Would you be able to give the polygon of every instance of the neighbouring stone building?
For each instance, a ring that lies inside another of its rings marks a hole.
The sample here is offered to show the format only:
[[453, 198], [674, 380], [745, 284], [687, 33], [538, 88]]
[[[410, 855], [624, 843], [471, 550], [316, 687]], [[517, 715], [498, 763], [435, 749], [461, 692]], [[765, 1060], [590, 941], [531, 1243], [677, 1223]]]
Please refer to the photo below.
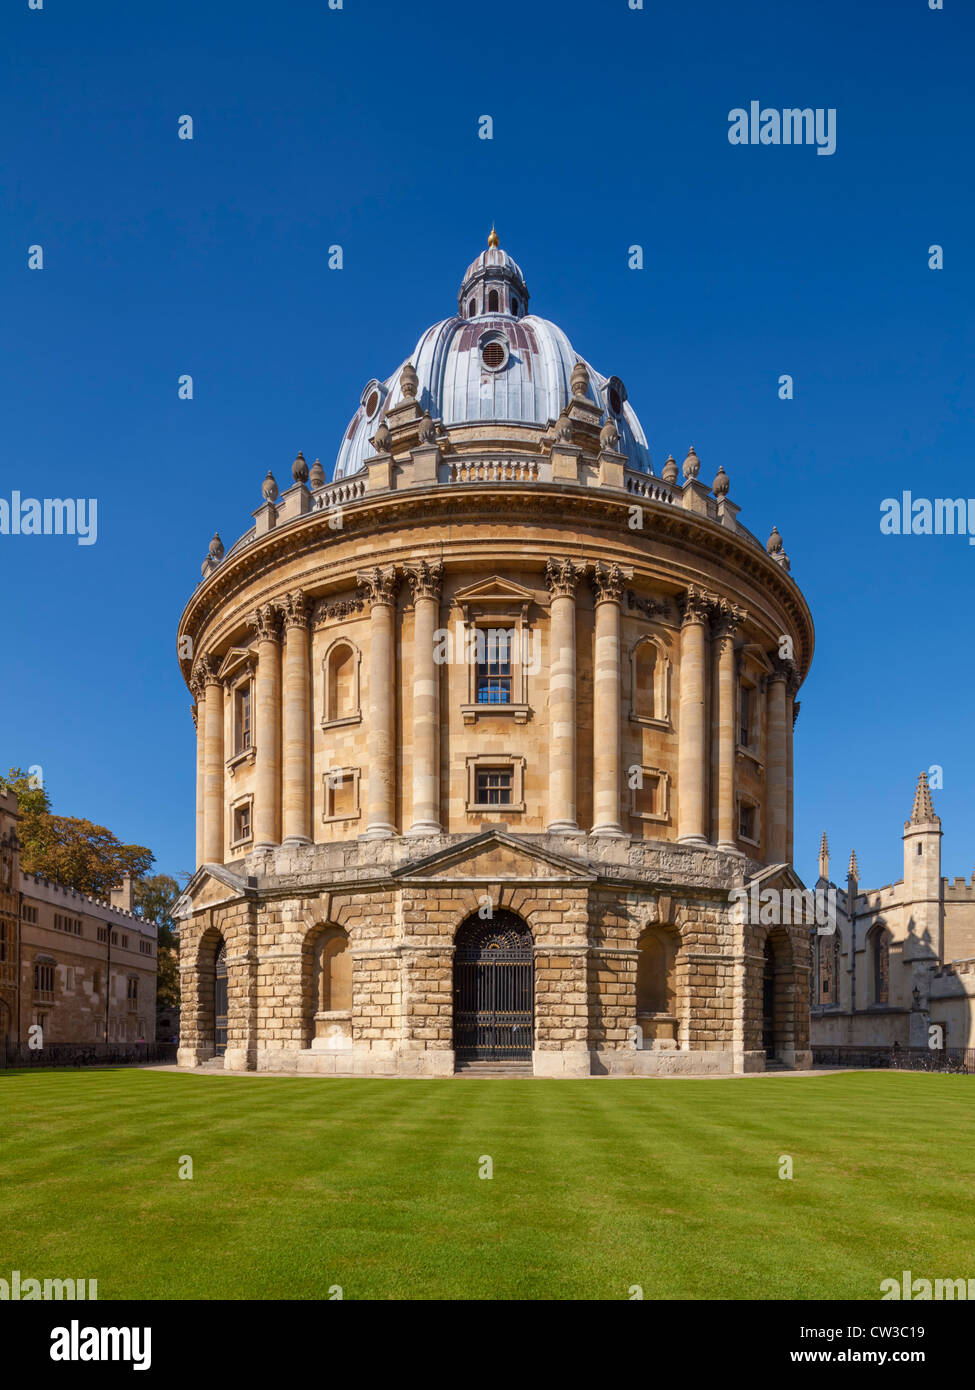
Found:
[[127, 878], [107, 903], [20, 870], [17, 830], [18, 811], [15, 793], [0, 791], [0, 1046], [27, 1047], [32, 1026], [41, 1026], [34, 1038], [42, 1044], [155, 1041], [157, 946], [157, 926], [132, 912], [132, 884]]
[[[812, 1042], [820, 1047], [843, 1046], [929, 1047], [933, 1042], [949, 1048], [975, 1048], [975, 877], [947, 879], [941, 873], [941, 821], [934, 810], [926, 773], [920, 773], [911, 813], [903, 829], [904, 876], [900, 881], [874, 889], [860, 887], [856, 852], [851, 853], [845, 890], [830, 881], [828, 841], [824, 832], [820, 850], [819, 887], [834, 889], [836, 896], [836, 932], [816, 934], [811, 981]], [[932, 1025], [941, 1030], [933, 1037]]]
[[392, 376], [368, 380], [341, 443], [332, 481], [299, 453], [283, 494], [269, 470], [252, 526], [227, 552], [216, 535], [178, 630], [197, 738], [197, 870], [181, 899], [181, 1064], [362, 1074], [450, 1075], [461, 1062], [516, 1060], [544, 1075], [740, 1071], [809, 1063], [809, 930], [738, 923], [729, 896], [746, 884], [792, 887], [792, 742], [797, 692], [813, 655], [813, 624], [775, 527], [766, 546], [741, 524], [723, 467], [708, 488], [695, 449], [656, 472], [624, 383], [579, 358], [558, 326], [529, 312], [524, 274], [493, 236], [464, 276], [455, 314], [430, 328]]

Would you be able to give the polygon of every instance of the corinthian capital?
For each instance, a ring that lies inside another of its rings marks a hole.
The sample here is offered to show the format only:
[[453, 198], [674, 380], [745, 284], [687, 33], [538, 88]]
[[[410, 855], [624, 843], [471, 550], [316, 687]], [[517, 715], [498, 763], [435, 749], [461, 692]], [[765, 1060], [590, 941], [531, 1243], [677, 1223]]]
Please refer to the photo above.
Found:
[[281, 602], [281, 606], [284, 622], [286, 628], [299, 628], [308, 625], [310, 607], [307, 596], [301, 589], [288, 593]]
[[716, 597], [711, 604], [711, 619], [713, 632], [716, 638], [732, 638], [745, 621], [747, 617], [747, 612], [724, 598]]
[[578, 583], [582, 576], [583, 571], [569, 558], [556, 559], [550, 558], [546, 561], [545, 578], [546, 584], [552, 597], [574, 597]]
[[266, 603], [257, 609], [251, 616], [251, 622], [255, 629], [258, 640], [262, 641], [269, 640], [280, 641], [280, 612], [276, 606], [270, 603]]
[[597, 604], [603, 601], [621, 602], [626, 576], [620, 566], [615, 563], [608, 565], [601, 561], [596, 561], [590, 572], [590, 581]]
[[400, 581], [400, 577], [394, 564], [384, 567], [377, 567], [357, 573], [357, 580], [370, 606], [395, 604]]
[[210, 655], [201, 655], [194, 664], [190, 681], [195, 681], [198, 689], [202, 692], [207, 685], [219, 685], [220, 681], [217, 672], [218, 662]]
[[425, 598], [437, 600], [440, 596], [443, 576], [443, 565], [439, 561], [431, 565], [424, 561], [405, 567], [405, 574], [411, 590], [413, 601]]
[[691, 584], [679, 601], [682, 622], [682, 626], [688, 626], [694, 623], [704, 624], [708, 622], [716, 596], [695, 585]]

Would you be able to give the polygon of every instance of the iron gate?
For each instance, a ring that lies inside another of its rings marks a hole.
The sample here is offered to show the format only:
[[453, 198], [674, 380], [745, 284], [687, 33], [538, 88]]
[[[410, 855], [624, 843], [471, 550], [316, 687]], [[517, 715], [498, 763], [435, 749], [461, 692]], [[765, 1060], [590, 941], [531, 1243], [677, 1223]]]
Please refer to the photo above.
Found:
[[458, 932], [454, 964], [454, 1048], [458, 1060], [530, 1060], [533, 1046], [533, 951], [531, 934], [526, 924], [512, 912], [500, 911], [488, 922], [470, 918]]
[[763, 1012], [762, 1044], [767, 1060], [774, 1060], [775, 1054], [775, 962], [773, 948], [770, 941], [766, 940], [764, 955], [764, 962], [762, 986]]
[[227, 1041], [228, 1017], [228, 994], [226, 948], [222, 942], [215, 963], [214, 998], [214, 1029], [215, 1055], [221, 1057], [225, 1054]]

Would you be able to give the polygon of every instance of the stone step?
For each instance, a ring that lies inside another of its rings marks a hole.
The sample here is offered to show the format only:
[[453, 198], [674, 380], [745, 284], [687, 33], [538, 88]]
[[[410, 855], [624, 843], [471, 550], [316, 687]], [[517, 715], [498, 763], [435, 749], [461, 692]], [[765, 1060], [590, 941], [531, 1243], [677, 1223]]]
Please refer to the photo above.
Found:
[[533, 1073], [532, 1062], [475, 1061], [458, 1063], [455, 1069], [455, 1075], [461, 1077], [496, 1077], [500, 1076], [509, 1077], [531, 1077]]

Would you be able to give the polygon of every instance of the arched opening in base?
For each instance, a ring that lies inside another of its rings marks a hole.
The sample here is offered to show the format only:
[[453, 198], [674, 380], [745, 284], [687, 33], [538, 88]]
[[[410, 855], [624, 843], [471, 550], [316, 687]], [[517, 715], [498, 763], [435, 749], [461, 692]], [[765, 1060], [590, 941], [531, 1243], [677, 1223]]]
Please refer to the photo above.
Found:
[[504, 909], [486, 921], [473, 914], [459, 928], [456, 936], [453, 975], [454, 1018], [453, 1041], [457, 1061], [522, 1061], [531, 1059], [533, 1045], [534, 1001], [533, 946], [530, 929], [521, 917]]

